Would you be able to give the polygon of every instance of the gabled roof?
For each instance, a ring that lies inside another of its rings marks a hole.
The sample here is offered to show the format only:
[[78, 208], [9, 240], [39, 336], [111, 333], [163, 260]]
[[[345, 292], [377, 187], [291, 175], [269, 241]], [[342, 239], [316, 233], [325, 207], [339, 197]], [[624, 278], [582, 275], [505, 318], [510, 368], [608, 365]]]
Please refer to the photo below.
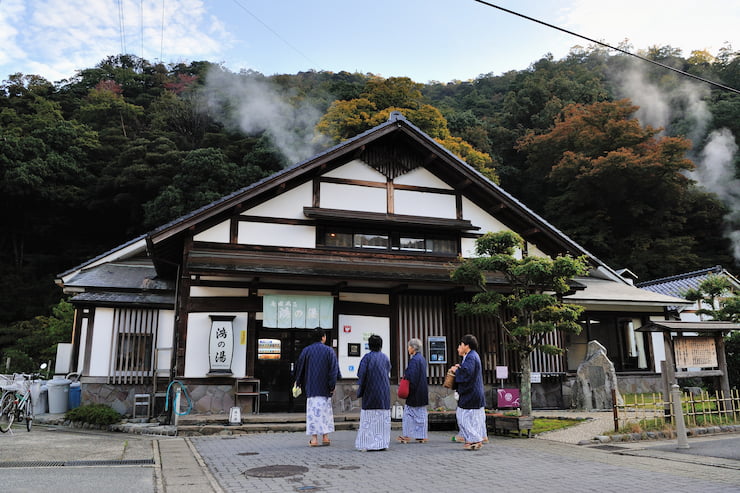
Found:
[[373, 148], [380, 146], [408, 149], [423, 160], [425, 168], [453, 186], [484, 209], [495, 212], [496, 218], [549, 255], [559, 254], [586, 255], [591, 259], [599, 275], [620, 282], [627, 282], [609, 267], [502, 189], [409, 122], [399, 112], [393, 112], [389, 120], [355, 137], [345, 141], [315, 156], [215, 201], [152, 231], [146, 237], [149, 252], [159, 275], [172, 276], [181, 260], [184, 241], [193, 230], [201, 230], [216, 224], [233, 214], [269, 199], [286, 190], [304, 183], [318, 175], [356, 159], [371, 155]]
[[651, 322], [635, 330], [642, 332], [663, 332], [667, 331], [676, 332], [694, 332], [706, 334], [709, 333], [722, 333], [734, 330], [740, 330], [740, 325], [727, 321], [662, 321], [658, 322]]
[[683, 297], [686, 292], [690, 289], [697, 289], [701, 282], [714, 275], [719, 275], [727, 277], [734, 286], [734, 289], [740, 291], [740, 282], [720, 265], [713, 267], [677, 275], [657, 279], [636, 284], [636, 286], [643, 289], [670, 296]]

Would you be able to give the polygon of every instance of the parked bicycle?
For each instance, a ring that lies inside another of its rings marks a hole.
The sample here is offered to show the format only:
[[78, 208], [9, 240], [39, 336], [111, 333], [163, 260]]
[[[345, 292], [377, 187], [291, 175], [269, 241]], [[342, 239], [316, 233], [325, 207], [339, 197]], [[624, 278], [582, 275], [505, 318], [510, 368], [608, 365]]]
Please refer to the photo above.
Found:
[[[5, 433], [10, 430], [14, 421], [21, 422], [25, 422], [27, 431], [31, 432], [34, 414], [34, 409], [31, 391], [31, 383], [40, 375], [16, 374], [14, 377], [14, 384], [5, 388], [5, 390], [0, 401], [0, 432]], [[46, 369], [46, 364], [42, 364], [41, 370]], [[22, 377], [19, 381], [17, 377]]]

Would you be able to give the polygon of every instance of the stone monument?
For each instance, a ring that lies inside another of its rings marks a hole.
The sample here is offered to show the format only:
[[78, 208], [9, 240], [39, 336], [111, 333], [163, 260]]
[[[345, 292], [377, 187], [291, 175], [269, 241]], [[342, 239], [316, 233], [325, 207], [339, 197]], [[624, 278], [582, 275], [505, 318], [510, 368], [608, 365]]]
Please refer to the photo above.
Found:
[[605, 348], [597, 341], [589, 341], [586, 359], [578, 366], [576, 380], [573, 390], [573, 408], [586, 411], [611, 409], [613, 405], [612, 398], [612, 389], [616, 390], [617, 405], [623, 405], [623, 400], [618, 388], [615, 368], [612, 362], [608, 359]]

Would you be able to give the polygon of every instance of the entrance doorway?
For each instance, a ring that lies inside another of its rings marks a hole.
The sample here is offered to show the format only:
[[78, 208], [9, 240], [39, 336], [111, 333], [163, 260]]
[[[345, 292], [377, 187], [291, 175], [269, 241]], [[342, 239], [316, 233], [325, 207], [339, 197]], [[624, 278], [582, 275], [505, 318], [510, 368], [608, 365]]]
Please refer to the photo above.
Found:
[[255, 362], [255, 376], [260, 379], [260, 384], [262, 393], [260, 407], [262, 412], [305, 412], [306, 404], [305, 394], [301, 394], [298, 398], [294, 398], [292, 394], [293, 378], [295, 366], [302, 349], [311, 343], [312, 331], [305, 329], [280, 329], [257, 327], [257, 352]]

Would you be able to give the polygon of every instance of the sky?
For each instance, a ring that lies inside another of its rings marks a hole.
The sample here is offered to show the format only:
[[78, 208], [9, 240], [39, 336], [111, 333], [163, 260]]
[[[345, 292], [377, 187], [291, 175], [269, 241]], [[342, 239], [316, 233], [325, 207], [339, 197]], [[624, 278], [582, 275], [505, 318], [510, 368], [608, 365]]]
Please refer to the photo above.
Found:
[[[39, 75], [53, 82], [73, 77], [78, 70], [92, 67], [109, 56], [126, 52], [154, 62], [176, 63], [203, 60], [221, 64], [232, 71], [253, 70], [267, 75], [288, 74], [311, 70], [371, 73], [385, 77], [406, 76], [417, 82], [468, 80], [489, 72], [495, 75], [524, 68], [549, 53], [557, 59], [565, 57], [574, 45], [589, 46], [590, 42], [471, 0], [223, 0], [0, 0], [0, 81], [15, 73]], [[618, 3], [599, 0], [491, 0], [493, 4], [614, 46], [627, 40], [635, 51], [663, 45], [682, 49], [685, 57], [693, 50], [707, 50], [714, 55], [727, 43], [739, 50], [740, 2], [733, 0], [624, 0]]]

